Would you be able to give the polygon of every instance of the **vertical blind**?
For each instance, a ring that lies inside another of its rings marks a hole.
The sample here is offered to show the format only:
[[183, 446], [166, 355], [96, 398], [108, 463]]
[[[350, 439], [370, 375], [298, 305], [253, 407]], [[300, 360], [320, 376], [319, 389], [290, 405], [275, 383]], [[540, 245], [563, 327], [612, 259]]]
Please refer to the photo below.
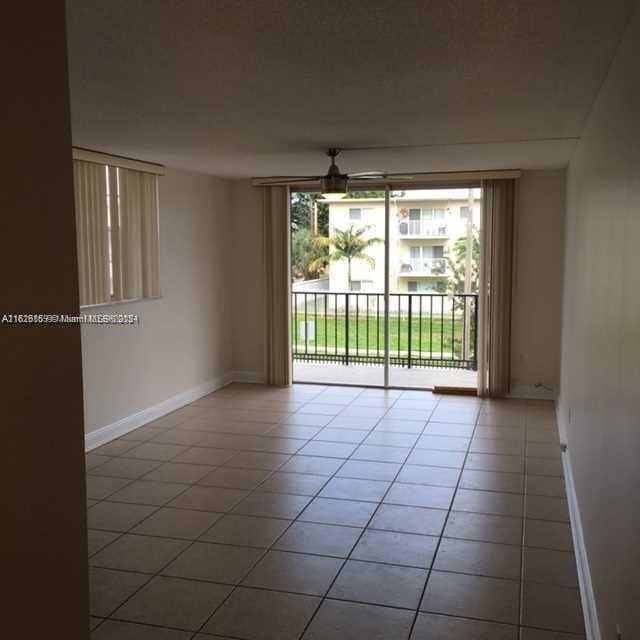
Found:
[[158, 297], [160, 293], [159, 274], [159, 236], [157, 175], [137, 170], [74, 159], [75, 201], [81, 306], [101, 304], [126, 300]]

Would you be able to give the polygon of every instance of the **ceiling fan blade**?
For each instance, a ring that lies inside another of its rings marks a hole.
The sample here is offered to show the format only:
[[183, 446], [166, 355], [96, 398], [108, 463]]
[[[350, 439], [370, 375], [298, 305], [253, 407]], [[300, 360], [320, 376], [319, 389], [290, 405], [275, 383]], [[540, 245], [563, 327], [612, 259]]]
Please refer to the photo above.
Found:
[[385, 178], [388, 180], [399, 180], [403, 181], [408, 180], [412, 180], [416, 177], [412, 174], [386, 174]]
[[293, 183], [304, 182], [315, 182], [320, 180], [322, 178], [319, 176], [285, 176], [281, 177], [270, 177], [264, 178], [258, 177], [253, 180], [258, 181], [262, 184], [267, 185], [277, 185]]
[[368, 171], [364, 172], [357, 172], [348, 174], [349, 179], [380, 179], [385, 177], [385, 173], [381, 171]]

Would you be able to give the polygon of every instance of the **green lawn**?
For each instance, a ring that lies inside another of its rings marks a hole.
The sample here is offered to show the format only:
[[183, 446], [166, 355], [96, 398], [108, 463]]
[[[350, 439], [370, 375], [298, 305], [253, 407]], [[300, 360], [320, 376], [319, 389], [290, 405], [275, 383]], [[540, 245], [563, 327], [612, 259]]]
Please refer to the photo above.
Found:
[[[441, 354], [450, 358], [453, 350], [456, 358], [462, 358], [463, 326], [462, 318], [450, 319], [423, 317], [421, 323], [419, 318], [413, 318], [411, 324], [411, 356], [416, 356], [440, 358]], [[376, 323], [376, 315], [357, 319], [354, 314], [349, 317], [349, 353], [355, 354], [357, 350], [360, 355], [382, 355], [384, 346], [384, 317], [380, 317]], [[315, 322], [315, 340], [308, 340], [307, 351], [311, 353], [333, 353], [344, 354], [346, 342], [346, 320], [344, 316], [337, 318], [320, 314], [316, 317], [310, 312], [307, 319]], [[405, 317], [390, 316], [390, 356], [407, 355], [409, 344], [409, 320]], [[305, 352], [304, 325], [304, 313], [292, 314], [292, 335], [294, 352]]]

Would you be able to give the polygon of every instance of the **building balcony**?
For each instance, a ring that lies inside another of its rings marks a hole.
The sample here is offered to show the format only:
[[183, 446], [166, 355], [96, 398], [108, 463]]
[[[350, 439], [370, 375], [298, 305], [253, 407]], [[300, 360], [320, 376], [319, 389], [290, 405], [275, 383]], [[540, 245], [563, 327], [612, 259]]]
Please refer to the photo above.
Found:
[[403, 277], [421, 277], [446, 276], [448, 272], [448, 266], [446, 258], [413, 258], [406, 260], [401, 260], [398, 269], [398, 276]]
[[398, 223], [398, 232], [400, 238], [409, 239], [444, 239], [448, 238], [448, 228], [446, 224], [442, 222], [430, 222], [422, 220], [405, 220]]

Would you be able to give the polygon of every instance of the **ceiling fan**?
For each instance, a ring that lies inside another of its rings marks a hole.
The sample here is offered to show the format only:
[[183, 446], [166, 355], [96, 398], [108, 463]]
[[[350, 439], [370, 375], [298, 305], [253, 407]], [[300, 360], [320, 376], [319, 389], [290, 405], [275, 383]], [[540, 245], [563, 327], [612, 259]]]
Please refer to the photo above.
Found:
[[296, 182], [320, 182], [322, 196], [327, 200], [338, 200], [346, 196], [350, 184], [369, 181], [393, 179], [408, 180], [412, 179], [412, 175], [391, 174], [380, 171], [370, 171], [350, 173], [342, 173], [334, 160], [341, 151], [337, 148], [329, 148], [325, 154], [332, 160], [326, 175], [306, 176], [272, 176], [260, 178], [260, 183], [264, 185], [281, 185]]

